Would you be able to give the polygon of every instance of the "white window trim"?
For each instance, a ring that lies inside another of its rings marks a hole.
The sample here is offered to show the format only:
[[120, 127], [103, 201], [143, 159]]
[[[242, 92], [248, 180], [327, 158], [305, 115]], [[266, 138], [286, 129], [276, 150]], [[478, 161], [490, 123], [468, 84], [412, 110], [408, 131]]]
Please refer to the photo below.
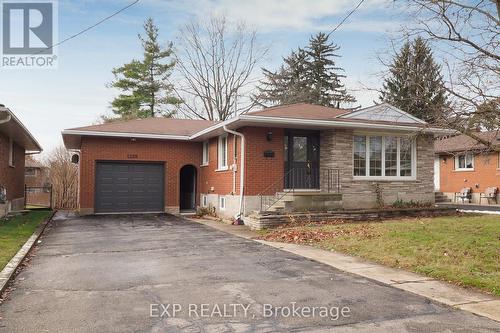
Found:
[[[228, 164], [228, 136], [229, 135], [225, 134], [218, 137], [218, 150], [217, 148], [218, 154], [217, 155], [218, 162], [216, 171], [225, 171], [229, 169]], [[225, 154], [224, 159], [226, 163], [226, 165], [222, 165], [222, 155], [221, 153], [222, 139], [225, 138]]]
[[10, 139], [9, 137], [9, 150], [8, 161], [8, 165], [11, 167], [15, 167], [14, 160], [14, 142], [11, 137]]
[[[417, 178], [417, 157], [416, 140], [412, 139], [411, 151], [412, 155], [411, 176], [400, 176], [400, 140], [405, 137], [404, 135], [393, 133], [395, 134], [379, 133], [381, 134], [371, 133], [358, 133], [354, 132], [352, 139], [352, 174], [353, 180], [382, 181], [415, 181]], [[369, 176], [370, 166], [370, 151], [369, 149], [370, 137], [382, 137], [382, 176]], [[386, 163], [385, 155], [386, 151], [385, 146], [385, 137], [397, 137], [397, 176], [385, 176], [385, 161]], [[354, 176], [354, 136], [365, 136], [366, 152], [365, 160], [366, 176]]]
[[[475, 163], [475, 157], [473, 153], [471, 152], [466, 152], [468, 153], [463, 153], [455, 156], [454, 159], [454, 171], [458, 172], [467, 171], [474, 171]], [[466, 157], [469, 153], [472, 157], [472, 168], [466, 168], [468, 167], [460, 168], [459, 165], [459, 157], [461, 156], [465, 156], [465, 165], [466, 163]]]
[[202, 207], [208, 207], [208, 196], [206, 195], [202, 195]]
[[219, 210], [223, 211], [226, 210], [226, 198], [222, 196], [220, 197], [219, 198]]
[[209, 164], [209, 145], [209, 141], [204, 141], [202, 144], [202, 162], [201, 166], [208, 166]]

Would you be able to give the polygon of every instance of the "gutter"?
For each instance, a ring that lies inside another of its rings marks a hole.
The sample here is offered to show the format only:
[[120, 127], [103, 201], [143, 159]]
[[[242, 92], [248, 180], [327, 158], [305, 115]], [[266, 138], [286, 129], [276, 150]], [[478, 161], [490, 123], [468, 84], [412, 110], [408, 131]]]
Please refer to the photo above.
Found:
[[263, 116], [240, 115], [238, 120], [251, 121], [256, 123], [275, 124], [298, 125], [302, 125], [319, 126], [327, 128], [348, 128], [377, 129], [382, 130], [386, 129], [408, 131], [422, 131], [426, 133], [454, 133], [455, 131], [446, 129], [427, 127], [429, 128], [410, 126], [391, 124], [386, 124], [364, 123], [353, 121], [318, 120], [312, 119], [286, 118]]
[[242, 214], [243, 216], [243, 210], [244, 188], [244, 181], [245, 159], [245, 137], [242, 133], [228, 129], [226, 125], [224, 125], [223, 128], [226, 132], [240, 137], [241, 139], [241, 153], [240, 164], [241, 168], [240, 173], [240, 188], [239, 209], [239, 213], [235, 216], [237, 220], [241, 220]]
[[140, 138], [154, 139], [177, 140], [181, 140], [186, 141], [190, 139], [190, 136], [178, 135], [151, 134], [140, 133], [120, 132], [93, 131], [71, 130], [64, 130], [61, 135], [70, 135], [93, 136], [115, 137]]

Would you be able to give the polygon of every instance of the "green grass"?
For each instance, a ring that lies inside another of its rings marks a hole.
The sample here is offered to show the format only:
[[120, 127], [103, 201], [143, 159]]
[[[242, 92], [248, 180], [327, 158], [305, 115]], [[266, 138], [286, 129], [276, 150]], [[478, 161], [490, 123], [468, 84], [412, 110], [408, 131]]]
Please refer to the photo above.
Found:
[[32, 211], [24, 215], [18, 216], [8, 219], [0, 219], [0, 272], [4, 267], [23, 245], [36, 229], [40, 223], [46, 220], [51, 213], [49, 210], [38, 210], [36, 211]]
[[318, 231], [332, 233], [325, 239], [321, 239], [310, 244], [324, 249], [337, 251], [365, 258], [388, 266], [406, 269], [435, 278], [461, 285], [481, 289], [490, 293], [500, 296], [500, 215], [474, 215], [387, 221], [383, 223], [367, 223], [318, 226], [304, 226], [295, 228], [299, 232]]

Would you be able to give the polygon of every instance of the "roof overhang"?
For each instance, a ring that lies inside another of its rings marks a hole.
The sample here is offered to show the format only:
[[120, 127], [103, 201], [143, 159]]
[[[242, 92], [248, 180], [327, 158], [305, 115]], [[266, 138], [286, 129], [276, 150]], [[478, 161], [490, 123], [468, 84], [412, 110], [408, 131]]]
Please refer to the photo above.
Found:
[[27, 154], [35, 154], [40, 153], [42, 149], [39, 143], [17, 117], [7, 108], [0, 107], [0, 133], [10, 138], [19, 145], [24, 148]]
[[121, 132], [90, 131], [70, 130], [64, 130], [62, 133], [63, 139], [65, 146], [69, 149], [80, 149], [81, 143], [81, 139], [83, 136], [94, 137], [124, 138], [139, 138], [161, 140], [175, 140], [186, 141], [191, 140], [189, 136], [170, 135], [152, 134]]
[[439, 135], [453, 134], [455, 131], [439, 128], [430, 127], [419, 124], [415, 126], [390, 123], [377, 123], [343, 119], [341, 120], [323, 120], [259, 116], [255, 116], [247, 114], [243, 114], [238, 116], [216, 124], [189, 136], [146, 134], [118, 132], [67, 130], [62, 132], [63, 138], [65, 145], [68, 149], [79, 149], [81, 144], [81, 138], [85, 136], [91, 137], [138, 138], [162, 140], [203, 141], [212, 137], [225, 133], [224, 126], [229, 129], [236, 129], [247, 126], [292, 128], [303, 129], [325, 129], [342, 128], [378, 131], [384, 131], [416, 133], [421, 133]]
[[286, 118], [263, 116], [255, 116], [244, 114], [224, 122], [218, 124], [201, 131], [190, 137], [191, 140], [199, 141], [224, 133], [223, 127], [225, 126], [230, 129], [235, 129], [247, 126], [270, 127], [295, 128], [302, 129], [331, 129], [336, 128], [368, 130], [385, 131], [410, 132], [440, 135], [453, 134], [457, 131], [446, 129], [420, 125], [418, 126], [400, 125], [392, 123], [390, 124], [363, 122], [359, 121], [333, 120], [320, 120], [308, 119]]

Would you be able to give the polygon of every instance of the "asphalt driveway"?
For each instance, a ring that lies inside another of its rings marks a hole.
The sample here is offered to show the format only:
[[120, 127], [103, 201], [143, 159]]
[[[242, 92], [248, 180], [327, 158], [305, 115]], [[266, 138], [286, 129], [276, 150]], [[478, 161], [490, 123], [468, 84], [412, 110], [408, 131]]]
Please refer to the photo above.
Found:
[[184, 219], [167, 215], [155, 216], [127, 215], [56, 219], [35, 251], [35, 257], [16, 279], [15, 288], [0, 308], [0, 332], [274, 332], [331, 331], [334, 326], [336, 332], [499, 332], [500, 323], [434, 303], [424, 298], [287, 253], [256, 242], [239, 238]]

